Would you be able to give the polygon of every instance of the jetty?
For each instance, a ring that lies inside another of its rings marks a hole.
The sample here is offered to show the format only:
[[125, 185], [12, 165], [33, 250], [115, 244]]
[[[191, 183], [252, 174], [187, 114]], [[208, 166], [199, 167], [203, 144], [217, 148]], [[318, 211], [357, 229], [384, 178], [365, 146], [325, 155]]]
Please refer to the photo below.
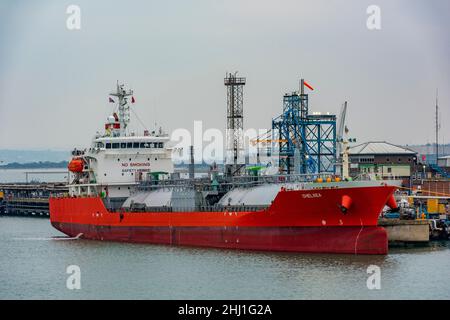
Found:
[[34, 216], [40, 216], [49, 217], [49, 197], [54, 196], [63, 195], [68, 193], [68, 188], [65, 183], [40, 183], [36, 184], [22, 183], [17, 183], [13, 184], [0, 184], [0, 214], [5, 215]]

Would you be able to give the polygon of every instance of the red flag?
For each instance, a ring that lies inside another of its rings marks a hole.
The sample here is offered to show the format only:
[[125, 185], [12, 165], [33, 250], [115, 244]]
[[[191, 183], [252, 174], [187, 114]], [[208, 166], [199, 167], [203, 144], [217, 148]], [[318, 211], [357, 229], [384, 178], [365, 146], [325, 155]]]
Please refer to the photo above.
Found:
[[109, 99], [109, 103], [114, 103], [115, 102], [110, 96]]
[[131, 102], [134, 103], [135, 103], [135, 99], [133, 95], [132, 98]]
[[311, 86], [305, 81], [304, 80], [304, 85], [310, 89], [310, 90], [314, 90], [312, 86]]

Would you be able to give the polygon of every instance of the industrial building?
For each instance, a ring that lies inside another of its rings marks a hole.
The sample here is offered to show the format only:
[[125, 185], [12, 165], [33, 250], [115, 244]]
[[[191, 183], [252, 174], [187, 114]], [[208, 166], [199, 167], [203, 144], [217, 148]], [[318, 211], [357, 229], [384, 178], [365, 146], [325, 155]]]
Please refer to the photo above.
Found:
[[447, 156], [439, 157], [438, 162], [438, 166], [444, 168], [450, 169], [450, 155]]
[[376, 142], [368, 142], [354, 146], [349, 149], [350, 167], [350, 176], [357, 176], [362, 174], [369, 175], [375, 178], [382, 179], [394, 178], [399, 179], [409, 179], [417, 163], [417, 153], [410, 149], [383, 141], [379, 142], [375, 141]]

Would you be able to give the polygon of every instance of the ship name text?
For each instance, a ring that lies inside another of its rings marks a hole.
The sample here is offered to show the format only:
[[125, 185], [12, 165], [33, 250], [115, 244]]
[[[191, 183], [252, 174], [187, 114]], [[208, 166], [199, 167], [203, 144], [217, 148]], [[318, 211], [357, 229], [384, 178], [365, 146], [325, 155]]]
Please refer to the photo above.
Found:
[[318, 193], [305, 193], [307, 194], [302, 194], [302, 196], [305, 200], [306, 199], [321, 198], [322, 196], [322, 194]]

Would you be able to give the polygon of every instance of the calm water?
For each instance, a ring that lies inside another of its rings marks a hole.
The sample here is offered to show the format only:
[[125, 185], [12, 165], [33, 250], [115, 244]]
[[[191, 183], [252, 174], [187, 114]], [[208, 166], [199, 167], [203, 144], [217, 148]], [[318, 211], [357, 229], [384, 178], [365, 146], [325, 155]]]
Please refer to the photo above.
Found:
[[[52, 240], [51, 237], [62, 235], [50, 226], [49, 220], [42, 218], [0, 217], [0, 299], [39, 299], [263, 299], [401, 299], [450, 299], [450, 246], [446, 243], [435, 243], [423, 248], [393, 249], [388, 256], [321, 255], [249, 252], [113, 243], [82, 240]], [[66, 287], [66, 268], [70, 265], [78, 265], [81, 269], [81, 290], [70, 291]], [[381, 267], [381, 290], [367, 290], [367, 267], [373, 263]]]
[[28, 171], [28, 182], [34, 181], [41, 182], [67, 182], [67, 173], [65, 168], [56, 168], [54, 169], [0, 169], [0, 183], [14, 183], [12, 182], [22, 183], [26, 182], [27, 173]]

